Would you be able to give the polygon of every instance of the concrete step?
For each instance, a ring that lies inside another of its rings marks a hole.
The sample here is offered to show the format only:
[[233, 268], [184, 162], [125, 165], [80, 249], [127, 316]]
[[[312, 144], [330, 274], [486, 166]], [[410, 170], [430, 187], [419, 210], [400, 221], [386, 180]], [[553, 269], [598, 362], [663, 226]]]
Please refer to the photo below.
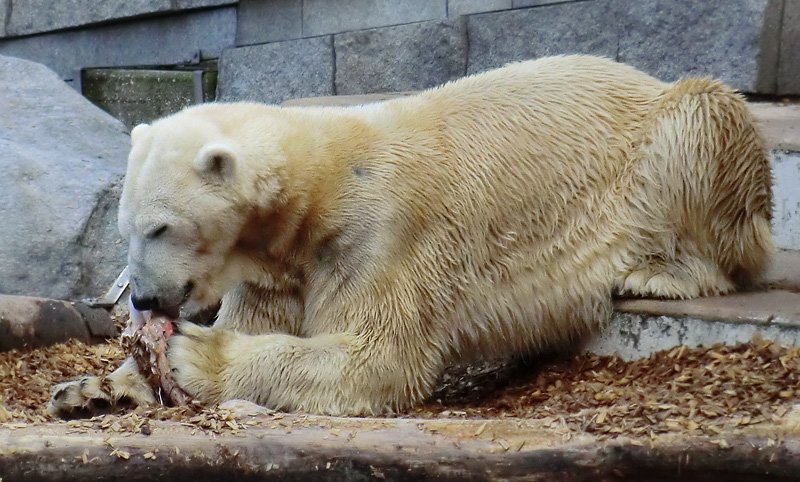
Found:
[[750, 108], [762, 124], [764, 134], [770, 149], [776, 150], [800, 152], [800, 104], [792, 103], [750, 102]]
[[776, 254], [771, 263], [762, 286], [758, 291], [739, 293], [726, 296], [681, 300], [631, 299], [616, 301], [616, 311], [609, 323], [596, 337], [588, 342], [584, 350], [601, 355], [616, 354], [626, 360], [646, 357], [655, 352], [683, 345], [691, 347], [710, 346], [717, 343], [732, 344], [750, 341], [754, 336], [792, 346], [800, 346], [800, 251], [783, 251]]

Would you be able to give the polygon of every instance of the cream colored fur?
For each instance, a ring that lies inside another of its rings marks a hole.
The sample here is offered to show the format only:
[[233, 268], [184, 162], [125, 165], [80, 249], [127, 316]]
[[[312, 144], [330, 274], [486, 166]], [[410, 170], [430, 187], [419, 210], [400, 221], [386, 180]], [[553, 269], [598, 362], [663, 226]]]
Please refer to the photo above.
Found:
[[[699, 78], [668, 85], [625, 65], [587, 56], [563, 56], [525, 62], [455, 81], [416, 96], [352, 108], [284, 108], [252, 104], [211, 104], [194, 107], [136, 130], [120, 210], [120, 230], [133, 240], [130, 263], [139, 266], [139, 282], [152, 284], [172, 300], [188, 280], [195, 287], [182, 306], [189, 312], [222, 300], [220, 315], [212, 329], [185, 324], [170, 344], [169, 357], [180, 387], [207, 404], [240, 397], [274, 408], [333, 414], [374, 414], [405, 408], [426, 399], [443, 369], [456, 358], [512, 355], [575, 342], [608, 319], [613, 291], [640, 296], [683, 297], [724, 293], [757, 280], [770, 249], [771, 177], [764, 143], [742, 99], [718, 82]], [[132, 381], [118, 393], [140, 390]]]

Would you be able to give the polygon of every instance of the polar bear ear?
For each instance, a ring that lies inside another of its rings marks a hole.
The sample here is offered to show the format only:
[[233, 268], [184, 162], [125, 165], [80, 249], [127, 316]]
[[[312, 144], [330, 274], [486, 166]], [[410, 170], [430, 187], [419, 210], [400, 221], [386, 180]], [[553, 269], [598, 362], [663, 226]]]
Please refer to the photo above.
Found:
[[149, 129], [150, 125], [145, 123], [141, 123], [134, 127], [130, 134], [131, 138], [131, 145], [135, 144]]
[[232, 179], [236, 168], [236, 156], [232, 149], [225, 145], [221, 144], [215, 144], [204, 147], [200, 150], [194, 162], [194, 166], [199, 174], [221, 180]]

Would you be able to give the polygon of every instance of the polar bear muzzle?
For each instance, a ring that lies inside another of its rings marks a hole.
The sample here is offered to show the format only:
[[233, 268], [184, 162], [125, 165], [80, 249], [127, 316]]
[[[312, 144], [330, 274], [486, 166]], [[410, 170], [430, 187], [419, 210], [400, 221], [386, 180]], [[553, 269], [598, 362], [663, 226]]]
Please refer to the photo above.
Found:
[[187, 281], [180, 292], [182, 292], [181, 297], [175, 297], [175, 290], [159, 291], [151, 289], [141, 289], [142, 283], [131, 278], [132, 287], [131, 301], [134, 307], [140, 311], [151, 311], [160, 312], [172, 318], [177, 318], [179, 314], [180, 305], [190, 297], [194, 286], [193, 282]]
[[180, 254], [163, 247], [165, 243], [154, 240], [144, 239], [138, 236], [131, 236], [130, 249], [128, 259], [131, 289], [131, 299], [134, 306], [137, 310], [144, 311], [153, 310], [177, 316], [180, 307], [191, 295], [195, 285], [189, 273], [179, 269], [169, 269], [166, 261], [171, 258], [178, 258]]

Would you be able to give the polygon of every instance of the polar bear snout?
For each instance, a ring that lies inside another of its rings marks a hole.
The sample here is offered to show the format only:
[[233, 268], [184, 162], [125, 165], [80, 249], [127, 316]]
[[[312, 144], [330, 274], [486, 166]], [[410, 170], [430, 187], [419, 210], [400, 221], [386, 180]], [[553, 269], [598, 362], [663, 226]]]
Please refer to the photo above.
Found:
[[149, 311], [154, 310], [159, 308], [159, 302], [158, 298], [154, 297], [143, 297], [131, 296], [131, 301], [134, 307], [135, 308], [140, 311]]
[[137, 235], [130, 236], [128, 259], [132, 304], [139, 311], [159, 311], [165, 314], [177, 316], [181, 307], [195, 292], [195, 280], [197, 279], [196, 264], [186, 257], [192, 253], [178, 245], [172, 237], [179, 230], [174, 227], [169, 232], [156, 237]]
[[131, 276], [131, 301], [134, 307], [140, 311], [156, 311], [161, 312], [173, 318], [178, 318], [180, 307], [191, 295], [195, 285], [190, 280], [176, 287], [164, 287], [152, 282]]

